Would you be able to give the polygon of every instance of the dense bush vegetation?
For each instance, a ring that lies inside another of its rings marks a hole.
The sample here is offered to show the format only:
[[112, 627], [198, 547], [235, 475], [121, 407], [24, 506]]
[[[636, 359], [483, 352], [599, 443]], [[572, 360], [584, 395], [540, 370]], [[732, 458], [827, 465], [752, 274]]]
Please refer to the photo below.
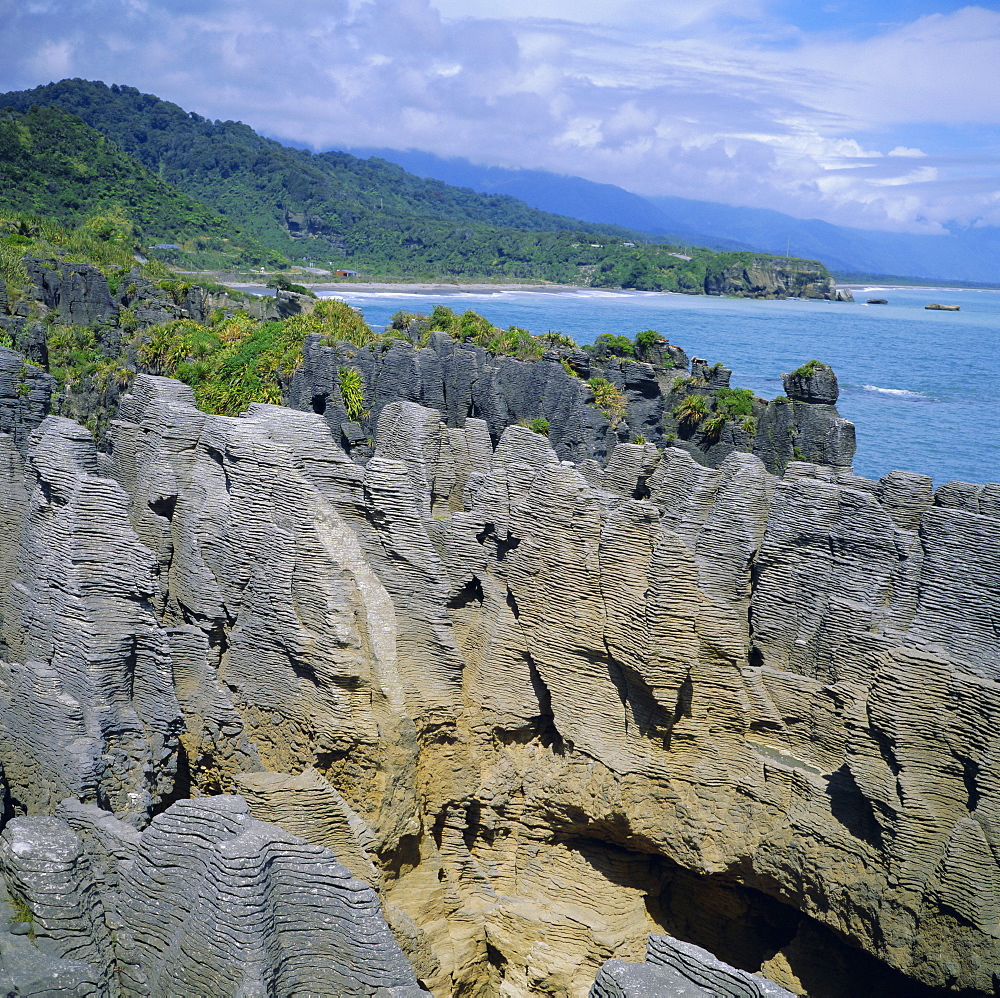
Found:
[[55, 107], [29, 107], [23, 114], [8, 110], [0, 112], [0, 212], [38, 214], [74, 227], [95, 215], [118, 213], [134, 223], [137, 244], [174, 243], [181, 247], [173, 256], [190, 258], [204, 266], [220, 264], [228, 267], [274, 265], [284, 262], [282, 257], [267, 251], [212, 208], [160, 179], [105, 137], [73, 115]]

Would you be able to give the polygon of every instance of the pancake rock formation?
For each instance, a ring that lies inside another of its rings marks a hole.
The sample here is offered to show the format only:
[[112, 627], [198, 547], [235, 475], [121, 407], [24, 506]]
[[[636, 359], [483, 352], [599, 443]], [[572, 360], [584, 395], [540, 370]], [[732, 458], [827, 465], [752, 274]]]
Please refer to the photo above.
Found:
[[20, 949], [0, 943], [0, 974], [14, 970], [23, 986], [28, 955], [40, 985], [46, 974], [59, 980], [58, 988], [27, 990], [22, 986], [14, 993], [102, 995], [111, 998], [175, 998], [179, 995], [230, 996], [323, 994], [349, 996], [393, 995], [402, 998], [424, 994], [382, 917], [375, 892], [337, 863], [328, 850], [309, 844], [275, 826], [254, 820], [241, 797], [220, 796], [176, 802], [140, 833], [99, 808], [69, 799], [59, 806], [55, 817], [21, 817], [10, 820], [0, 838], [0, 866], [14, 895], [31, 910], [36, 956], [21, 936]]
[[[139, 374], [99, 454], [87, 430], [57, 415], [13, 423], [0, 438], [0, 677], [8, 706], [0, 720], [5, 819], [0, 861], [19, 932], [0, 939], [3, 973], [28, 995], [38, 979], [61, 979], [64, 994], [434, 994], [438, 996], [636, 994], [659, 974], [689, 974], [693, 993], [849, 995], [993, 993], [1000, 973], [997, 605], [1000, 601], [1000, 487], [950, 483], [934, 492], [927, 477], [897, 471], [877, 482], [857, 477], [842, 461], [790, 463], [780, 478], [762, 457], [731, 447], [712, 468], [684, 449], [603, 439], [607, 460], [570, 459], [532, 430], [395, 398], [380, 403], [371, 457], [352, 461], [326, 414], [254, 403], [240, 419], [200, 413], [186, 385]], [[821, 371], [808, 400], [778, 406], [822, 410], [835, 388]], [[646, 943], [652, 934], [706, 949], [729, 969], [671, 941]]]
[[704, 949], [664, 936], [651, 936], [647, 946], [646, 961], [640, 965], [618, 960], [609, 961], [600, 969], [589, 998], [664, 998], [668, 996], [695, 998], [792, 998], [792, 993], [768, 981], [723, 964]]

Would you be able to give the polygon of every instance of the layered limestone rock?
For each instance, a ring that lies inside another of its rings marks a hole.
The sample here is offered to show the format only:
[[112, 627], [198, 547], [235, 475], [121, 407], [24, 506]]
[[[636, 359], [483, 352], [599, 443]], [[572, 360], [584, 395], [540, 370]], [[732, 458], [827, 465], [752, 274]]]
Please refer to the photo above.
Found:
[[20, 994], [100, 995], [109, 998], [175, 998], [179, 995], [247, 996], [256, 995], [418, 996], [423, 993], [381, 915], [376, 893], [337, 863], [331, 853], [271, 825], [254, 820], [241, 797], [223, 796], [177, 803], [156, 818], [141, 834], [98, 808], [67, 799], [54, 817], [14, 818], [0, 837], [0, 865], [10, 891], [31, 914], [31, 933], [49, 988], [39, 991], [23, 959], [0, 943], [0, 961]]
[[711, 295], [733, 295], [764, 299], [794, 297], [833, 300], [854, 300], [839, 298], [833, 278], [819, 262], [767, 257], [753, 259], [747, 264], [734, 264], [717, 272], [710, 268], [704, 283], [704, 293]]
[[[200, 414], [186, 386], [140, 375], [113, 428], [111, 454], [99, 464], [85, 435], [49, 417], [27, 466], [1, 498], [20, 544], [0, 547], [9, 674], [56, 685], [95, 667], [48, 651], [105, 629], [105, 603], [63, 604], [55, 566], [76, 586], [101, 578], [99, 597], [124, 601], [109, 655], [128, 661], [130, 640], [169, 674], [169, 691], [156, 694], [184, 716], [180, 759], [159, 799], [239, 791], [253, 819], [279, 822], [378, 886], [387, 919], [420, 979], [437, 995], [585, 995], [606, 960], [641, 961], [649, 933], [674, 935], [799, 994], [920, 994], [920, 985], [990, 994], [1000, 962], [1000, 871], [996, 858], [997, 650], [995, 620], [1000, 562], [996, 487], [945, 487], [935, 496], [926, 477], [896, 473], [873, 483], [843, 465], [797, 462], [779, 479], [754, 455], [733, 451], [712, 469], [681, 449], [619, 443], [602, 464], [563, 460], [551, 441], [516, 424], [494, 436], [485, 418], [446, 426], [439, 410], [396, 398], [380, 406], [375, 454], [363, 467], [347, 457], [324, 414], [256, 404], [240, 419]], [[119, 782], [100, 792], [26, 778], [18, 753], [33, 705], [62, 699], [22, 695], [0, 750], [17, 811], [31, 811], [24, 787], [39, 785], [132, 814], [117, 786], [155, 798], [144, 766], [106, 765]], [[129, 705], [140, 719], [129, 758], [152, 759], [160, 729], [143, 713], [147, 699], [111, 670], [103, 685], [78, 681], [71, 696], [97, 714], [109, 690], [129, 692], [102, 732], [111, 737]], [[31, 646], [25, 606], [58, 609]], [[143, 839], [179, 808], [212, 806], [199, 797], [154, 819]], [[92, 518], [79, 515], [84, 495], [94, 495]]]
[[704, 949], [664, 936], [651, 936], [648, 943], [645, 964], [634, 964], [619, 960], [608, 961], [600, 970], [590, 993], [590, 998], [704, 998], [792, 998], [792, 993], [768, 981], [748, 974], [721, 962]]
[[48, 416], [32, 434], [28, 460], [23, 463], [9, 435], [0, 437], [5, 474], [0, 502], [0, 684], [6, 708], [0, 715], [0, 756], [12, 805], [18, 813], [47, 814], [66, 795], [97, 803], [141, 824], [174, 788], [181, 717], [175, 694], [166, 635], [149, 604], [154, 592], [151, 553], [139, 543], [128, 517], [128, 496], [117, 482], [100, 475], [94, 442], [87, 430], [68, 420]]
[[22, 453], [26, 452], [32, 432], [50, 412], [56, 381], [49, 375], [15, 351], [0, 346], [0, 434], [9, 437], [14, 447]]
[[[305, 343], [302, 366], [287, 379], [284, 398], [291, 407], [323, 415], [334, 437], [359, 462], [373, 456], [372, 439], [383, 409], [397, 400], [410, 401], [436, 410], [449, 427], [463, 430], [469, 417], [485, 422], [494, 446], [509, 425], [544, 420], [548, 439], [561, 460], [606, 462], [618, 444], [640, 439], [662, 446], [677, 444], [701, 463], [718, 468], [733, 450], [758, 455], [770, 471], [779, 475], [793, 459], [850, 468], [855, 450], [854, 426], [836, 411], [836, 378], [826, 365], [818, 366], [832, 378], [833, 399], [816, 391], [768, 403], [754, 398], [748, 425], [743, 418], [730, 418], [718, 432], [709, 432], [701, 419], [689, 423], [678, 419], [674, 409], [688, 396], [695, 395], [710, 412], [719, 389], [729, 389], [731, 369], [693, 357], [689, 376], [685, 351], [662, 340], [650, 347], [638, 347], [638, 360], [614, 356], [597, 344], [592, 351], [564, 347], [546, 351], [540, 360], [525, 363], [455, 339], [443, 332], [430, 332], [426, 348], [404, 338], [360, 348], [351, 343], [324, 345], [316, 335]], [[349, 415], [340, 390], [340, 373], [346, 366], [360, 374], [367, 413], [358, 424]], [[598, 402], [590, 378], [605, 378], [624, 398], [622, 412], [607, 413]], [[817, 386], [822, 379], [819, 374], [807, 383]]]

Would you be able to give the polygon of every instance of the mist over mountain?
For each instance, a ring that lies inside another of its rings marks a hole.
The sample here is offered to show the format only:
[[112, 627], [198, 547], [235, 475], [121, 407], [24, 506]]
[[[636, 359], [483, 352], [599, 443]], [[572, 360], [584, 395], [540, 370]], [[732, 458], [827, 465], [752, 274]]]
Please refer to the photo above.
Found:
[[931, 279], [1000, 283], [1000, 230], [995, 227], [971, 227], [940, 235], [886, 232], [839, 226], [817, 219], [800, 219], [778, 211], [673, 197], [643, 197], [616, 186], [537, 170], [519, 170], [477, 165], [465, 159], [444, 159], [422, 151], [356, 148], [349, 151], [358, 156], [377, 156], [395, 163], [416, 174], [486, 193], [503, 193], [517, 198], [538, 209], [573, 216], [594, 223], [613, 224], [716, 249], [745, 249], [821, 260], [828, 267], [839, 272], [897, 275]]

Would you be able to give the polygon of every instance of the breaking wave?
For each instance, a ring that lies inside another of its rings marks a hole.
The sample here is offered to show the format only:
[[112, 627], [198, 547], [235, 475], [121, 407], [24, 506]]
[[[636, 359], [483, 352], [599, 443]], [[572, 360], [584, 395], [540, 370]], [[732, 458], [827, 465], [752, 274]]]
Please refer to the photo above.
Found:
[[922, 393], [902, 389], [888, 388], [867, 384], [862, 386], [865, 390], [885, 394], [906, 398], [925, 399], [930, 397]]

